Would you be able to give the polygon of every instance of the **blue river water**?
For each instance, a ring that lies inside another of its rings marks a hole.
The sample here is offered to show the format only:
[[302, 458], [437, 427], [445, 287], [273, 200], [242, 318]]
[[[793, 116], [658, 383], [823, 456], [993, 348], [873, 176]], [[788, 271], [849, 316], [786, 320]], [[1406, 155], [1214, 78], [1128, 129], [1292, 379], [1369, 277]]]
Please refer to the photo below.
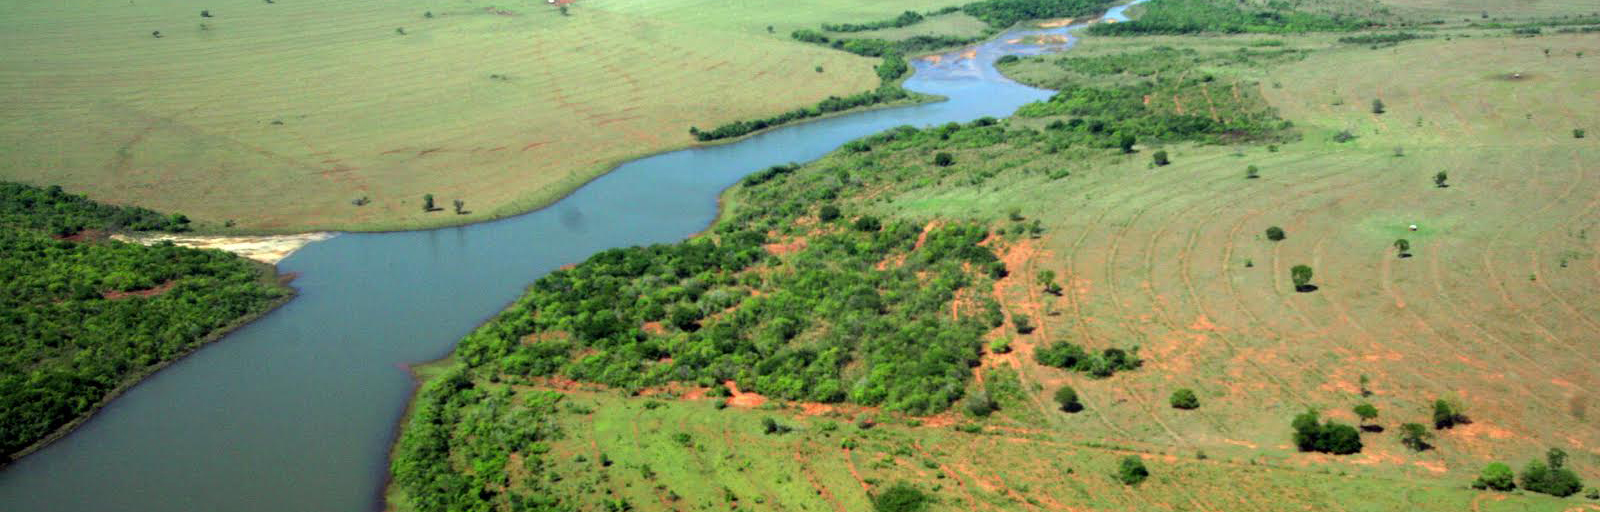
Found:
[[[389, 447], [414, 385], [405, 366], [444, 357], [460, 337], [507, 305], [532, 281], [552, 270], [608, 248], [680, 241], [705, 228], [717, 215], [717, 195], [745, 175], [772, 165], [815, 160], [848, 141], [900, 125], [927, 126], [988, 116], [1005, 117], [1023, 104], [1048, 98], [1051, 92], [1023, 86], [1001, 76], [992, 65], [999, 56], [1060, 51], [1071, 43], [1038, 46], [1005, 42], [1032, 35], [1068, 33], [1068, 28], [1011, 31], [974, 48], [916, 62], [906, 89], [948, 97], [948, 101], [860, 113], [780, 128], [732, 144], [670, 152], [629, 162], [549, 207], [525, 215], [472, 226], [412, 232], [343, 235], [309, 245], [279, 264], [280, 271], [298, 273], [299, 296], [283, 307], [165, 369], [124, 394], [72, 434], [0, 472], [0, 512], [293, 511], [364, 511], [381, 509]], [[1120, 6], [1106, 16], [1122, 20]]]

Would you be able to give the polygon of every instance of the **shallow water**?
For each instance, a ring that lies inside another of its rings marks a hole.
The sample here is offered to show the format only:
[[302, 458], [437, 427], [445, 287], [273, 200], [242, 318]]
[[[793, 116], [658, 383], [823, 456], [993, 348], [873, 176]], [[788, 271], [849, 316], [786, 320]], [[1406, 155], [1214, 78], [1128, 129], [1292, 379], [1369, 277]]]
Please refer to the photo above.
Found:
[[[776, 164], [814, 160], [848, 141], [899, 125], [924, 126], [1011, 114], [1019, 105], [1047, 98], [1051, 92], [1022, 86], [1001, 76], [991, 65], [1001, 55], [1058, 51], [1070, 45], [1032, 46], [1004, 42], [1034, 34], [1065, 34], [1070, 28], [1010, 31], [981, 46], [968, 58], [960, 51], [944, 55], [938, 62], [917, 61], [907, 89], [949, 97], [945, 102], [861, 113], [786, 127], [732, 144], [672, 152], [629, 162], [550, 207], [525, 215], [480, 225], [415, 232], [343, 235], [307, 246], [279, 264], [280, 272], [297, 272], [300, 295], [285, 306], [170, 367], [127, 392], [73, 434], [0, 472], [0, 511], [355, 511], [381, 509], [388, 448], [413, 386], [405, 365], [444, 357], [460, 337], [504, 307], [538, 276], [607, 248], [679, 241], [704, 228], [716, 216], [716, 195], [746, 174]], [[1121, 7], [1106, 16], [1120, 19]]]

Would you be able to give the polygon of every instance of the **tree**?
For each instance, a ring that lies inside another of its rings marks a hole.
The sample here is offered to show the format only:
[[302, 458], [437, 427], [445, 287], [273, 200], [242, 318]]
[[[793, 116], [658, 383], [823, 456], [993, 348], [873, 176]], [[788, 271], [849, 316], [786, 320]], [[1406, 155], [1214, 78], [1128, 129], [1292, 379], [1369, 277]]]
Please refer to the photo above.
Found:
[[1134, 135], [1124, 133], [1120, 133], [1118, 136], [1118, 146], [1123, 153], [1132, 153], [1136, 140]]
[[1527, 490], [1562, 497], [1569, 496], [1578, 492], [1582, 489], [1582, 483], [1578, 476], [1571, 470], [1565, 467], [1567, 455], [1564, 451], [1558, 448], [1551, 448], [1546, 455], [1546, 461], [1531, 461], [1525, 466], [1521, 476], [1521, 486]]
[[1340, 455], [1356, 453], [1363, 449], [1358, 430], [1350, 426], [1331, 421], [1320, 423], [1317, 411], [1310, 409], [1295, 417], [1291, 424], [1294, 431], [1292, 438], [1299, 451], [1314, 451]]
[[422, 207], [425, 212], [429, 212], [435, 210], [434, 201], [434, 196], [431, 194], [425, 194], [423, 197], [423, 205]]
[[1381, 99], [1374, 99], [1372, 103], [1372, 108], [1371, 110], [1373, 114], [1381, 114], [1385, 113], [1385, 106]]
[[870, 216], [862, 216], [855, 221], [854, 228], [859, 231], [868, 232], [875, 232], [881, 229], [881, 223], [876, 217]]
[[1165, 166], [1170, 163], [1167, 152], [1163, 150], [1158, 150], [1152, 155], [1153, 163], [1157, 166]]
[[1071, 386], [1064, 385], [1054, 393], [1054, 397], [1061, 410], [1070, 413], [1074, 413], [1082, 410], [1083, 408], [1077, 393]]
[[970, 395], [966, 400], [965, 406], [968, 412], [974, 416], [981, 417], [987, 417], [999, 408], [998, 404], [986, 390]]
[[1273, 226], [1266, 229], [1266, 235], [1269, 240], [1274, 241], [1280, 241], [1285, 239], [1286, 235], [1283, 229], [1277, 226]]
[[1353, 412], [1360, 418], [1360, 422], [1364, 424], [1376, 418], [1379, 414], [1377, 408], [1369, 403], [1361, 403], [1353, 408]]
[[1408, 240], [1402, 238], [1393, 242], [1393, 247], [1397, 249], [1398, 257], [1403, 258], [1410, 256], [1409, 252], [1410, 244]]
[[941, 152], [936, 154], [934, 161], [934, 165], [941, 167], [947, 167], [954, 164], [954, 158], [952, 154], [947, 152]]
[[1370, 396], [1373, 394], [1369, 387], [1370, 381], [1369, 377], [1365, 374], [1359, 375], [1359, 387], [1361, 396], [1366, 397]]
[[1138, 456], [1129, 455], [1123, 458], [1120, 463], [1118, 471], [1116, 475], [1118, 481], [1126, 485], [1136, 485], [1142, 482], [1148, 478], [1149, 472]]
[[1437, 188], [1446, 188], [1449, 186], [1446, 182], [1448, 178], [1448, 175], [1446, 171], [1440, 171], [1434, 176], [1433, 180]]
[[1259, 178], [1259, 170], [1257, 166], [1253, 165], [1249, 165], [1246, 170], [1246, 179], [1255, 179]]
[[1507, 464], [1500, 462], [1492, 462], [1483, 469], [1478, 477], [1472, 484], [1473, 488], [1482, 490], [1509, 491], [1514, 490], [1516, 486], [1512, 469]]
[[839, 208], [833, 205], [824, 205], [819, 210], [818, 219], [822, 222], [829, 222], [833, 220], [838, 219], [841, 215]]
[[460, 199], [454, 199], [453, 202], [454, 212], [459, 215], [464, 213], [463, 209], [464, 205], [464, 201]]
[[1418, 423], [1405, 423], [1399, 427], [1399, 434], [1402, 444], [1415, 451], [1424, 451], [1431, 447], [1427, 441], [1432, 438], [1432, 433], [1427, 430], [1426, 427]]
[[208, 11], [210, 10], [202, 10], [199, 15], [203, 18], [211, 18], [214, 16]]
[[930, 500], [928, 496], [919, 489], [904, 482], [898, 482], [871, 498], [875, 512], [919, 512], [925, 509], [927, 504]]
[[1190, 410], [1198, 408], [1200, 404], [1196, 394], [1191, 389], [1185, 388], [1180, 388], [1172, 393], [1169, 399], [1170, 405], [1174, 408], [1186, 410]]
[[1062, 292], [1062, 287], [1055, 282], [1056, 275], [1053, 270], [1041, 270], [1037, 276], [1037, 282], [1043, 286], [1045, 292], [1055, 295], [1060, 295]]
[[1031, 324], [1031, 319], [1028, 315], [1017, 313], [1012, 315], [1012, 319], [1016, 332], [1020, 334], [1028, 334], [1034, 331], [1035, 327]]
[[569, 16], [569, 10], [567, 5], [564, 4], [559, 7], [559, 11], [562, 16]]
[[1587, 132], [1583, 129], [1573, 129], [1572, 132], [1574, 139], [1580, 139], [1585, 138]]
[[1433, 404], [1433, 411], [1432, 418], [1436, 429], [1446, 429], [1451, 428], [1458, 424], [1463, 424], [1469, 421], [1464, 412], [1460, 404], [1451, 400], [1441, 398], [1436, 400]]
[[1304, 292], [1315, 290], [1315, 286], [1309, 285], [1313, 275], [1313, 270], [1310, 266], [1303, 265], [1297, 265], [1291, 268], [1291, 277], [1297, 291]]

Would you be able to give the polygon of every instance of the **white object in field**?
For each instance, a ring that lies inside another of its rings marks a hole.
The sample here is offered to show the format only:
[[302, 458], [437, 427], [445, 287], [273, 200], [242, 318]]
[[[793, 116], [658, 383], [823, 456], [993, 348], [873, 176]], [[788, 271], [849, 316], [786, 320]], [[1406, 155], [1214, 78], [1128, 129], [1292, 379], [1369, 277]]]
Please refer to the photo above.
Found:
[[1418, 226], [1416, 224], [1412, 224], [1409, 226], [1409, 230], [1413, 232], [1418, 230]]
[[551, 4], [555, 4], [556, 2], [556, 0], [547, 0], [547, 3]]

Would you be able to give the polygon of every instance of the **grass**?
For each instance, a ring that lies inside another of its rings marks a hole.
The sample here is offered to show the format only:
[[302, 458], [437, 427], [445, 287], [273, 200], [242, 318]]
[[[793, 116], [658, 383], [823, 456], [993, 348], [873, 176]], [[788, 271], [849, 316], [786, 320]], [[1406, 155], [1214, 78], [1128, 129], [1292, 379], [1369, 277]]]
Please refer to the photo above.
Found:
[[[425, 5], [385, 2], [204, 4], [197, 2], [102, 6], [76, 0], [52, 3], [5, 1], [5, 68], [0, 73], [0, 97], [13, 107], [0, 117], [1, 178], [84, 191], [96, 199], [186, 213], [214, 231], [230, 219], [241, 232], [410, 229], [478, 221], [527, 211], [550, 202], [626, 159], [693, 144], [686, 129], [767, 115], [877, 86], [872, 60], [789, 40], [787, 31], [828, 21], [889, 17], [909, 7], [904, 2], [831, 0], [819, 3], [595, 0], [569, 6], [569, 17], [542, 3], [490, 5], [454, 0]], [[424, 213], [420, 203], [431, 192], [447, 210]], [[450, 200], [464, 199], [468, 215], [450, 213]], [[925, 1], [917, 9], [933, 9], [953, 2]]]

